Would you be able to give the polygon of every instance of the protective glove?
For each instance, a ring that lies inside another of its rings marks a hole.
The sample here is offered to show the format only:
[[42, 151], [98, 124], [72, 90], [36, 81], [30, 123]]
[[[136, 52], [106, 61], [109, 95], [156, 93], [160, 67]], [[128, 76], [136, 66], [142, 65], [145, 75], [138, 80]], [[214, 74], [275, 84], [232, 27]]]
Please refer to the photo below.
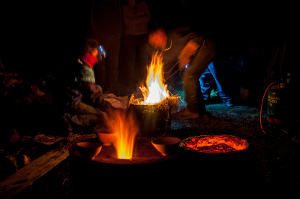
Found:
[[164, 30], [163, 29], [159, 29], [154, 32], [149, 34], [149, 36], [148, 41], [150, 45], [156, 49], [164, 49], [166, 47], [167, 41], [167, 36]]
[[179, 69], [180, 71], [184, 70], [184, 67], [189, 63], [190, 63], [191, 56], [195, 54], [195, 53], [199, 47], [199, 45], [195, 42], [192, 40], [190, 40], [183, 49], [180, 54], [178, 60], [179, 58]]

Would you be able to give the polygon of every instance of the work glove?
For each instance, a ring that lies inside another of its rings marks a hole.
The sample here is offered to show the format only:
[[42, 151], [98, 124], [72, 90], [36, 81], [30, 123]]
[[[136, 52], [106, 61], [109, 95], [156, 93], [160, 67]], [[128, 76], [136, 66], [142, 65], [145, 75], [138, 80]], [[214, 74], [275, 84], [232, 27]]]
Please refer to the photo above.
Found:
[[149, 34], [148, 41], [150, 45], [156, 49], [164, 49], [166, 47], [167, 41], [167, 36], [164, 30], [163, 29], [159, 29], [154, 32]]
[[183, 49], [179, 55], [179, 70], [182, 71], [183, 71], [185, 66], [190, 63], [191, 59], [191, 56], [195, 54], [195, 53], [199, 47], [199, 45], [195, 42], [192, 40], [190, 40]]

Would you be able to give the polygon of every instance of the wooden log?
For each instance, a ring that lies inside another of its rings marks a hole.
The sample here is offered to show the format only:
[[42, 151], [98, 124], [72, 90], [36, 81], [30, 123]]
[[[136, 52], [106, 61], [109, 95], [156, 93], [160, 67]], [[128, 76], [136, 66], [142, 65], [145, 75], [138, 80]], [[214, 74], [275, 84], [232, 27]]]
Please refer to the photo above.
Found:
[[0, 72], [0, 76], [11, 77], [16, 77], [19, 75], [16, 73], [12, 73]]
[[58, 165], [69, 156], [69, 147], [75, 142], [88, 140], [97, 138], [97, 134], [76, 134], [70, 133], [67, 137], [53, 136], [49, 136], [42, 134], [34, 137], [28, 136], [23, 137], [22, 141], [34, 140], [36, 142], [46, 145], [52, 145], [56, 143], [59, 143], [64, 140], [67, 140], [67, 143], [64, 143], [64, 146], [59, 149], [54, 149], [48, 152], [36, 159], [28, 165], [25, 166], [12, 175], [0, 182], [0, 198], [12, 198], [25, 189], [33, 184], [34, 182], [42, 177]]
[[0, 183], [0, 198], [12, 198], [26, 188], [30, 186], [37, 180], [54, 168], [69, 156], [69, 151], [66, 147], [62, 149], [55, 149], [48, 152], [35, 160], [30, 164], [17, 171], [16, 173], [10, 176], [1, 182]]

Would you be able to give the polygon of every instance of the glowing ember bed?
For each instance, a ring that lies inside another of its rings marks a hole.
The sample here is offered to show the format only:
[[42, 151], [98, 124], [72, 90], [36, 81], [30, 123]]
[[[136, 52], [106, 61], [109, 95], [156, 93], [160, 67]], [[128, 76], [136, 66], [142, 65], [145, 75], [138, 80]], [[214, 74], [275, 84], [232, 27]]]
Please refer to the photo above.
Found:
[[246, 184], [252, 184], [255, 179], [255, 154], [253, 149], [246, 139], [244, 139], [237, 136], [229, 135], [200, 135], [198, 136], [194, 136], [188, 137], [182, 140], [179, 145], [180, 151], [182, 151], [182, 157], [187, 167], [194, 175], [188, 179], [192, 182], [195, 179], [201, 179], [202, 185], [213, 185], [224, 186], [224, 182], [229, 183], [225, 185], [240, 186], [246, 186]]
[[201, 136], [196, 136], [187, 138], [183, 140], [180, 144], [180, 147], [186, 150], [204, 153], [228, 153], [242, 151], [246, 150], [248, 147], [248, 143], [246, 140], [230, 135], [199, 135]]

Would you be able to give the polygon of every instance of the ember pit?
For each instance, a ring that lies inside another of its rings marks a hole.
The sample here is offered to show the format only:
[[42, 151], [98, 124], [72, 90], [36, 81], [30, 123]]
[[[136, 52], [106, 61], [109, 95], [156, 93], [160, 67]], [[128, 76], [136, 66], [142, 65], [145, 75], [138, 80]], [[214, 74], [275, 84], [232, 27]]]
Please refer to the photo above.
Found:
[[246, 150], [248, 147], [248, 142], [245, 140], [235, 136], [229, 135], [202, 135], [200, 136], [196, 136], [187, 138], [180, 143], [180, 147], [184, 148], [183, 149], [197, 152], [206, 153], [229, 153], [241, 151]]
[[252, 150], [249, 146], [248, 142], [244, 139], [235, 136], [229, 135], [200, 135], [198, 136], [194, 136], [186, 138], [181, 141], [179, 145], [180, 150], [190, 161], [195, 162], [192, 164], [201, 164], [201, 167], [205, 167], [205, 165], [211, 168], [224, 168], [224, 161], [227, 167], [237, 167], [243, 162], [248, 161], [249, 156], [252, 152]]
[[253, 182], [255, 170], [255, 154], [252, 148], [246, 140], [236, 136], [228, 135], [202, 135], [198, 136], [194, 136], [183, 139], [179, 145], [180, 150], [183, 154], [181, 156], [188, 167], [186, 169], [193, 171], [193, 175], [189, 177], [189, 180], [201, 178], [204, 184], [216, 184], [216, 180], [226, 182], [236, 186], [249, 184]]

